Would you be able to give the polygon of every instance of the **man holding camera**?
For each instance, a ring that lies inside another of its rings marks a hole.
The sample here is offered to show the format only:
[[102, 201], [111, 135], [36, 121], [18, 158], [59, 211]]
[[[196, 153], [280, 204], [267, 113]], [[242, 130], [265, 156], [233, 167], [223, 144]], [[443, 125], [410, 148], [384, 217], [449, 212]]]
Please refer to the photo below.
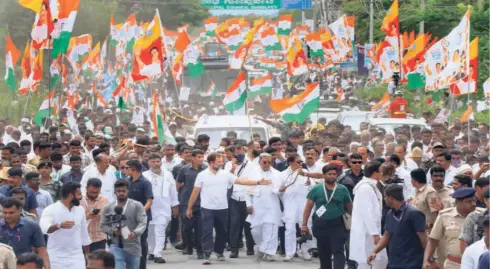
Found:
[[129, 190], [129, 182], [123, 179], [118, 181], [114, 185], [115, 193], [117, 200], [105, 206], [102, 211], [101, 230], [109, 236], [111, 240], [110, 245], [110, 252], [116, 257], [116, 268], [137, 269], [140, 265], [140, 259], [142, 254], [141, 243], [141, 235], [145, 232], [147, 224], [147, 217], [143, 205], [139, 202], [128, 198]]
[[88, 231], [92, 242], [89, 247], [91, 253], [99, 249], [104, 250], [106, 246], [106, 235], [102, 232], [100, 228], [101, 216], [100, 212], [109, 202], [108, 198], [100, 194], [101, 189], [102, 185], [102, 181], [97, 178], [92, 178], [87, 181], [86, 192], [80, 203], [85, 210], [86, 218], [88, 222]]

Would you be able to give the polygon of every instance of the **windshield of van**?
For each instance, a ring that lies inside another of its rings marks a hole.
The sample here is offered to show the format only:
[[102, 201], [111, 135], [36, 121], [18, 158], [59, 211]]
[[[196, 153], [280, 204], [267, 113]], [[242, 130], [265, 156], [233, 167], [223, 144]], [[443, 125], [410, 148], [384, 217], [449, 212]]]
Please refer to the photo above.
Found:
[[[221, 139], [225, 137], [228, 131], [235, 131], [237, 134], [237, 139], [243, 139], [250, 142], [250, 128], [232, 128], [234, 129], [226, 128], [200, 128], [195, 130], [195, 137], [201, 134], [206, 134], [210, 136], [209, 149], [218, 149]], [[255, 127], [257, 128], [252, 128], [253, 133], [256, 133], [260, 135], [260, 139], [266, 141], [267, 137], [265, 132], [266, 132], [265, 128], [259, 128]]]

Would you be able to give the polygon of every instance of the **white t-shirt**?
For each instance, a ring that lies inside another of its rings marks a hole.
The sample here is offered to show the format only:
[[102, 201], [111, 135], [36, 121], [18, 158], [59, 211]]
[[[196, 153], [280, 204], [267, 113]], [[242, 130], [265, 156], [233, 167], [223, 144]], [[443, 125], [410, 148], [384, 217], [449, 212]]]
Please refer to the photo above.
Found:
[[209, 169], [204, 170], [198, 174], [195, 182], [195, 186], [201, 188], [200, 194], [201, 202], [201, 207], [207, 209], [214, 210], [218, 210], [227, 209], [228, 207], [227, 191], [231, 188], [236, 181], [237, 177], [229, 172], [221, 169], [215, 174], [212, 173]]

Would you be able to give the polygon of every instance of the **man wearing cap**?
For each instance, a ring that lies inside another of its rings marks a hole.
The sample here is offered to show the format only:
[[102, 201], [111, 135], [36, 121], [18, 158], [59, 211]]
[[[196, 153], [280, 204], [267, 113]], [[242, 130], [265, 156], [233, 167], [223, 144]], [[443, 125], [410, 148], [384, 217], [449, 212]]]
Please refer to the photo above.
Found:
[[0, 194], [5, 196], [9, 196], [10, 192], [12, 189], [20, 187], [26, 191], [26, 199], [23, 208], [26, 211], [33, 214], [36, 214], [36, 210], [38, 205], [36, 198], [32, 190], [26, 187], [21, 185], [22, 183], [22, 176], [23, 172], [21, 168], [17, 167], [14, 167], [10, 169], [9, 168], [8, 173], [7, 184], [0, 187]]
[[428, 159], [424, 160], [423, 161], [421, 167], [422, 168], [427, 171], [433, 166], [436, 164], [436, 156], [445, 151], [446, 147], [440, 142], [435, 142], [432, 146], [431, 153], [426, 155], [425, 157]]
[[483, 222], [485, 219], [489, 220], [489, 213], [488, 209], [490, 206], [489, 192], [489, 188], [486, 188], [484, 195], [484, 201], [487, 206], [486, 210], [482, 211], [482, 209], [478, 209], [470, 213], [465, 220], [461, 228], [461, 234], [459, 235], [461, 251], [464, 251], [466, 247], [476, 242], [482, 238], [484, 233], [483, 228]]
[[464, 187], [459, 189], [452, 194], [452, 196], [456, 201], [456, 206], [451, 208], [445, 209], [440, 212], [436, 220], [433, 228], [430, 234], [428, 243], [425, 250], [424, 259], [424, 269], [432, 268], [433, 264], [435, 260], [433, 256], [437, 246], [445, 249], [447, 255], [443, 265], [439, 264], [439, 268], [452, 269], [459, 269], [461, 265], [461, 259], [462, 253], [460, 249], [459, 235], [465, 219], [469, 214], [475, 210], [475, 204], [474, 200], [475, 190], [471, 188]]
[[397, 91], [396, 93], [395, 91], [395, 98], [392, 100], [388, 109], [391, 118], [406, 118], [406, 114], [408, 109], [408, 102], [404, 99], [403, 98], [402, 93], [401, 91]]

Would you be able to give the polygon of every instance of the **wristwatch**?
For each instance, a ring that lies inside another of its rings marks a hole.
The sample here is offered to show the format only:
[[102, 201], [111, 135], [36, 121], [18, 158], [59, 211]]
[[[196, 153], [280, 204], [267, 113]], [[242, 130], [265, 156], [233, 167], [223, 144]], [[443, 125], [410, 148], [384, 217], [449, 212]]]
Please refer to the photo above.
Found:
[[428, 259], [429, 263], [433, 263], [436, 259], [433, 257], [431, 257]]

